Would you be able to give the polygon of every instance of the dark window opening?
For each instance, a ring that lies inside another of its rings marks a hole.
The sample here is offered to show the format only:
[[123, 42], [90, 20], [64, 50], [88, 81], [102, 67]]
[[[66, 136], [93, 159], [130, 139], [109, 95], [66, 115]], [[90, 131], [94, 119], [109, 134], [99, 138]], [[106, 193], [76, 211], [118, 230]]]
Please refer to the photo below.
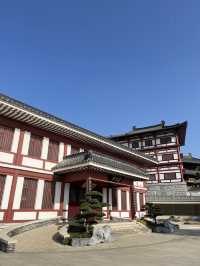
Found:
[[174, 160], [174, 156], [173, 153], [167, 153], [162, 155], [162, 160], [165, 161]]
[[76, 186], [71, 184], [70, 186], [69, 199], [69, 203], [72, 204], [79, 204], [82, 199], [84, 199], [85, 193], [85, 189], [81, 188], [82, 187]]
[[126, 191], [123, 191], [122, 189], [121, 194], [121, 206], [122, 210], [127, 210], [127, 204]]
[[156, 181], [156, 174], [149, 174], [149, 181]]
[[160, 140], [161, 145], [162, 144], [166, 144], [171, 143], [171, 137], [161, 137]]
[[153, 143], [152, 139], [149, 139], [145, 140], [145, 146], [153, 146]]
[[144, 208], [144, 197], [143, 193], [141, 193], [139, 194], [140, 206], [140, 210], [143, 210]]
[[117, 189], [116, 188], [112, 188], [112, 206], [113, 208], [117, 208], [118, 207], [117, 200]]
[[132, 144], [132, 148], [134, 149], [139, 148], [139, 141], [133, 141]]
[[172, 180], [176, 179], [176, 173], [164, 173], [164, 180]]

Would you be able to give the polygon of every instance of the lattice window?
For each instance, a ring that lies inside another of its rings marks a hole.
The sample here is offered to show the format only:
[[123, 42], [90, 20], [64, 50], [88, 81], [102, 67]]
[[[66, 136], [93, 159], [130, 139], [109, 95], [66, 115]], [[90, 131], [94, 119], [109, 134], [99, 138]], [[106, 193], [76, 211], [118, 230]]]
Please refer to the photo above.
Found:
[[40, 158], [41, 157], [42, 143], [42, 138], [39, 136], [32, 134], [31, 135], [29, 147], [29, 156]]
[[134, 149], [139, 148], [139, 141], [133, 141], [132, 144], [132, 148]]
[[140, 210], [142, 210], [144, 207], [144, 198], [143, 193], [139, 193], [140, 206]]
[[162, 155], [162, 160], [165, 161], [174, 160], [174, 154], [172, 153], [166, 153]]
[[122, 189], [121, 194], [121, 206], [122, 210], [127, 210], [127, 204], [126, 191], [123, 191]]
[[49, 142], [48, 155], [48, 160], [53, 161], [58, 161], [59, 145], [59, 143], [55, 141], [50, 140]]
[[149, 181], [156, 181], [156, 174], [149, 174]]
[[151, 139], [146, 139], [145, 142], [145, 146], [153, 146], [153, 140]]
[[118, 207], [117, 200], [117, 189], [116, 188], [112, 188], [112, 206], [113, 208], [117, 208]]
[[11, 150], [12, 142], [14, 133], [14, 129], [13, 128], [9, 128], [4, 126], [0, 126], [0, 150], [10, 152]]
[[37, 180], [28, 178], [25, 178], [24, 180], [22, 194], [21, 202], [20, 207], [22, 209], [34, 209], [36, 193], [37, 185]]
[[5, 181], [6, 177], [5, 175], [0, 175], [0, 206], [1, 204], [1, 203], [3, 195], [5, 185]]
[[172, 180], [176, 179], [176, 173], [172, 172], [173, 173], [164, 173], [164, 180]]
[[171, 143], [171, 137], [169, 136], [165, 136], [167, 137], [161, 137], [160, 140], [161, 145], [162, 144], [166, 144]]
[[42, 209], [53, 209], [55, 193], [55, 183], [50, 181], [45, 181], [44, 187], [43, 198], [42, 205]]

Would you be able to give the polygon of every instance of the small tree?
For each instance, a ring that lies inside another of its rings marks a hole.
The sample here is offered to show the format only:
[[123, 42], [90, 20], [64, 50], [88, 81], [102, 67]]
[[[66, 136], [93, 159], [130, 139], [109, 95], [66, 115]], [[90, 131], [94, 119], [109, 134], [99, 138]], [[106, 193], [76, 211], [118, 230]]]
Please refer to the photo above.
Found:
[[97, 191], [86, 192], [84, 199], [81, 201], [80, 206], [80, 213], [74, 217], [76, 218], [69, 222], [69, 227], [68, 232], [74, 234], [74, 232], [77, 236], [82, 237], [89, 237], [92, 235], [93, 229], [93, 225], [98, 223], [102, 219], [104, 215], [102, 209], [104, 207], [108, 205], [106, 203], [102, 203], [102, 193], [101, 193]]
[[161, 213], [159, 206], [158, 206], [155, 204], [151, 203], [147, 203], [146, 205], [147, 213], [154, 221], [156, 225], [157, 223], [156, 217], [162, 214]]

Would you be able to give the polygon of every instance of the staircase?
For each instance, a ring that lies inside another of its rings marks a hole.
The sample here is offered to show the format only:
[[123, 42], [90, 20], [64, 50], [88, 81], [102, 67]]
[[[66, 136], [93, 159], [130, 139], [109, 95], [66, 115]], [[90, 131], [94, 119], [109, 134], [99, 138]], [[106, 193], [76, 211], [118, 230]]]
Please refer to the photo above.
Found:
[[124, 231], [122, 232], [126, 231], [138, 233], [141, 232], [149, 232], [149, 230], [146, 226], [141, 223], [134, 220], [130, 222], [126, 221], [127, 222], [109, 222], [104, 224], [107, 225], [111, 226], [113, 232], [119, 232]]

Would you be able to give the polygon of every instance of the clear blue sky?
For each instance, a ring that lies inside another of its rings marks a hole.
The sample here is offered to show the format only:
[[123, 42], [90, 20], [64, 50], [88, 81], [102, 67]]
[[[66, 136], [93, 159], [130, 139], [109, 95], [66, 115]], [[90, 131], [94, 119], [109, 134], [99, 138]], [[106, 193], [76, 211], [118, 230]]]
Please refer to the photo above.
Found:
[[199, 140], [200, 126], [200, 0], [152, 0], [85, 0], [61, 1], [42, 0], [26, 1], [8, 1], [1, 1], [0, 8], [0, 90], [4, 93], [91, 130], [106, 135], [128, 131], [134, 125], [139, 126], [146, 126], [164, 120], [168, 123], [174, 123], [188, 120], [189, 124], [184, 152], [190, 151], [196, 155], [200, 156], [200, 144]]

